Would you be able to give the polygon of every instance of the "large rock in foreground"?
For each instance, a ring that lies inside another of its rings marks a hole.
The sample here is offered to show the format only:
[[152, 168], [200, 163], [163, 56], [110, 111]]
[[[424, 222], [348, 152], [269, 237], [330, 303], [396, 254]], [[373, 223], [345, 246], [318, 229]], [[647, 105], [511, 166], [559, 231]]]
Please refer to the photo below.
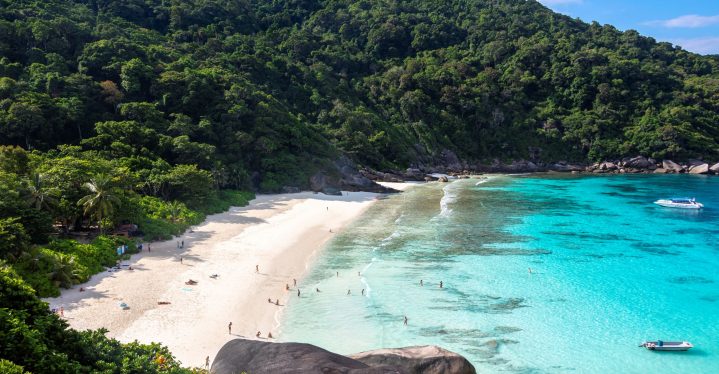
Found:
[[271, 373], [283, 374], [296, 373], [399, 374], [433, 374], [437, 373], [458, 374], [475, 374], [475, 368], [463, 357], [440, 348], [432, 346], [379, 350], [360, 353], [350, 357], [339, 355], [309, 344], [297, 343], [275, 343], [251, 340], [235, 339], [225, 344], [217, 354], [213, 362], [210, 372], [214, 374], [233, 374], [245, 372], [254, 374]]
[[410, 373], [437, 374], [449, 373], [464, 374], [475, 374], [476, 372], [472, 364], [464, 357], [436, 346], [419, 346], [417, 347], [412, 347], [393, 349], [382, 349], [359, 353], [351, 355], [349, 357], [371, 366], [385, 365], [399, 367]]

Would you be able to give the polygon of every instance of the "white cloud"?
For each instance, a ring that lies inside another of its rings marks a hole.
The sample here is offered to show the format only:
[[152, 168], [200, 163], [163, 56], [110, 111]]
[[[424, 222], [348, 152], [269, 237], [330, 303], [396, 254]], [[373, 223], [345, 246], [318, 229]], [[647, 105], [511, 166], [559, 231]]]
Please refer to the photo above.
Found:
[[719, 37], [705, 37], [701, 38], [697, 38], [679, 39], [670, 40], [671, 43], [681, 46], [685, 50], [701, 54], [719, 54]]
[[719, 15], [712, 16], [690, 15], [684, 15], [679, 17], [667, 20], [650, 21], [645, 23], [646, 25], [667, 27], [672, 28], [699, 28], [719, 24]]
[[579, 4], [583, 2], [583, 0], [537, 0], [540, 2], [545, 5], [562, 5], [575, 4]]

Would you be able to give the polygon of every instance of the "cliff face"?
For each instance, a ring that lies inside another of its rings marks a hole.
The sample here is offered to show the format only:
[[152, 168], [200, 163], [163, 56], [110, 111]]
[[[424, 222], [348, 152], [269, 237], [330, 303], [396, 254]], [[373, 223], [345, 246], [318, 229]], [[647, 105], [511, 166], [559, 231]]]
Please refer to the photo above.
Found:
[[476, 374], [474, 367], [462, 356], [435, 346], [414, 347], [394, 349], [386, 349], [364, 352], [348, 356], [339, 355], [309, 344], [297, 343], [274, 343], [250, 340], [236, 339], [225, 344], [216, 355], [210, 372], [214, 374], [232, 374], [244, 372], [255, 374], [268, 373], [278, 374], [289, 373], [337, 373], [372, 374]]

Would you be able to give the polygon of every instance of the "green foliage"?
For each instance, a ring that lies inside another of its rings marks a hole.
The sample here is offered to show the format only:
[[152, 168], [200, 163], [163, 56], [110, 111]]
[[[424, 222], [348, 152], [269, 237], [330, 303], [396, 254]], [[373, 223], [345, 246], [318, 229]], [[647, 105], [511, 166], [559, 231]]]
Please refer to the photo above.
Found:
[[[122, 344], [115, 340], [106, 338], [103, 330], [78, 332], [67, 328], [67, 324], [50, 311], [47, 304], [38, 299], [33, 289], [8, 267], [0, 264], [0, 358], [0, 373], [23, 373], [23, 369], [35, 373], [87, 373], [91, 372], [118, 373], [140, 372], [145, 373], [190, 373], [190, 370], [183, 369], [166, 348], [156, 344], [147, 345], [138, 343]], [[159, 357], [163, 357], [161, 365]]]
[[116, 248], [121, 245], [127, 245], [130, 253], [137, 253], [135, 242], [121, 237], [113, 237], [101, 236], [86, 245], [73, 240], [54, 240], [45, 247], [35, 247], [24, 253], [12, 262], [12, 266], [37, 292], [42, 297], [59, 296], [59, 288], [68, 288], [74, 285], [85, 282], [94, 274], [102, 271], [107, 267], [114, 266], [119, 258], [116, 252]]

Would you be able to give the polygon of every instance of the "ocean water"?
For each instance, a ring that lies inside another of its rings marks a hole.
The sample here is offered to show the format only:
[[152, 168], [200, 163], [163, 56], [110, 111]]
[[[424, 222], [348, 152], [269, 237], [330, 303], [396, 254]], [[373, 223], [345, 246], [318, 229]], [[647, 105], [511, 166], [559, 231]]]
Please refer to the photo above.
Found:
[[[306, 342], [343, 354], [379, 348], [435, 344], [464, 355], [482, 372], [535, 373], [719, 373], [719, 178], [683, 175], [624, 175], [606, 176], [530, 175], [461, 180], [446, 184], [426, 184], [389, 197], [372, 206], [360, 219], [332, 240], [301, 283], [303, 298], [292, 298], [282, 318], [280, 340]], [[638, 346], [643, 340], [690, 340], [696, 347], [688, 352], [652, 352]], [[693, 196], [707, 207], [693, 212], [664, 208], [651, 204], [660, 197]]]

